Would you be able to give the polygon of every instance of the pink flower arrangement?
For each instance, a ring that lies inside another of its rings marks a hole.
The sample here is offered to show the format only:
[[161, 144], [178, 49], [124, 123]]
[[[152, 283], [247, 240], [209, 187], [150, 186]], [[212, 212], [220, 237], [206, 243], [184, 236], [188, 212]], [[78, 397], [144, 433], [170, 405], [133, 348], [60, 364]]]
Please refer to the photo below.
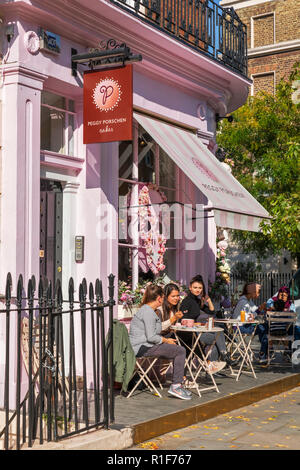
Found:
[[227, 287], [230, 280], [230, 267], [226, 259], [226, 251], [228, 247], [227, 241], [223, 239], [217, 240], [216, 261], [216, 271], [215, 278], [214, 282], [209, 281], [209, 293], [213, 298], [218, 299], [227, 295]]
[[[167, 240], [164, 235], [159, 233], [159, 221], [151, 205], [149, 194], [149, 189], [159, 189], [154, 185], [151, 184], [143, 186], [139, 194], [139, 210], [140, 230], [140, 234], [144, 248], [146, 249], [146, 257], [148, 266], [154, 274], [157, 274], [165, 269], [166, 267], [163, 263], [163, 256], [166, 250], [165, 245]], [[148, 224], [150, 222], [151, 228], [147, 232]]]

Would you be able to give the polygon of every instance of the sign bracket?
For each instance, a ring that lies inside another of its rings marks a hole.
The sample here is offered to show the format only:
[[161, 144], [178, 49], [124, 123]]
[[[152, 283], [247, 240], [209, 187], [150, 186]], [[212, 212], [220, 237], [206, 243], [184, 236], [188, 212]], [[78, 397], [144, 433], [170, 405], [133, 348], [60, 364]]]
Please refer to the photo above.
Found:
[[99, 47], [89, 49], [89, 53], [78, 54], [76, 49], [71, 48], [71, 60], [72, 76], [77, 77], [77, 66], [80, 64], [90, 68], [90, 70], [97, 70], [103, 68], [111, 68], [123, 66], [129, 63], [142, 61], [142, 54], [133, 54], [125, 43], [119, 44], [113, 39], [108, 39], [110, 40], [100, 42]]

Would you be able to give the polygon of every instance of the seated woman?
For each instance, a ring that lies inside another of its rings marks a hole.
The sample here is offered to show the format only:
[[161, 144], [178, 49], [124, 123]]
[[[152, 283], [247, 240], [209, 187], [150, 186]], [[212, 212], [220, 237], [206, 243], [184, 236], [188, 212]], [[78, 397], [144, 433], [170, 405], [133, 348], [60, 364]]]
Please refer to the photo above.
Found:
[[[190, 319], [194, 319], [195, 322], [206, 322], [209, 317], [210, 316], [215, 314], [214, 306], [210, 298], [206, 294], [204, 283], [201, 275], [197, 275], [190, 281], [189, 288], [189, 293], [186, 298], [182, 301], [180, 308], [183, 314], [183, 318]], [[228, 364], [230, 366], [231, 362], [226, 352], [225, 338], [223, 333], [216, 335], [210, 332], [201, 334], [201, 343], [210, 349], [210, 360], [209, 365], [210, 369], [210, 373], [216, 373], [223, 369]], [[191, 335], [181, 332], [180, 335], [185, 343], [190, 347]], [[221, 361], [218, 360], [220, 356]]]
[[[183, 315], [181, 311], [180, 312], [178, 308], [180, 297], [179, 287], [173, 283], [168, 283], [164, 288], [164, 297], [163, 301], [162, 306], [157, 309], [156, 312], [162, 322], [162, 329], [161, 334], [165, 337], [174, 337], [174, 333], [172, 331], [170, 327], [177, 322], [179, 322]], [[157, 373], [158, 373], [161, 382], [166, 382], [166, 374], [170, 367], [170, 361], [161, 359], [159, 361]]]
[[[234, 310], [233, 315], [233, 319], [241, 320], [241, 311], [245, 311], [247, 315], [247, 320], [252, 321], [257, 315], [257, 314], [264, 310], [264, 305], [257, 307], [253, 301], [255, 299], [259, 297], [261, 286], [256, 283], [246, 283], [243, 289], [242, 294]], [[267, 335], [267, 328], [265, 324], [259, 324], [256, 329], [255, 334], [258, 334], [261, 345], [259, 356], [259, 363], [266, 363], [267, 361], [268, 342]], [[255, 325], [248, 323], [250, 324], [245, 324], [240, 327], [241, 333], [250, 335], [254, 332]]]
[[162, 306], [158, 308], [158, 313], [162, 322], [162, 330], [161, 334], [169, 338], [172, 334], [170, 327], [174, 324], [180, 321], [184, 314], [179, 310], [180, 293], [177, 285], [173, 283], [168, 283], [164, 288], [164, 297], [163, 301]]
[[[288, 287], [282, 285], [279, 289], [276, 295], [272, 297], [267, 301], [266, 306], [267, 310], [275, 311], [280, 312], [296, 312], [296, 307], [292, 302], [290, 298], [290, 292]], [[277, 323], [272, 321], [270, 333], [273, 335], [280, 335], [283, 329], [285, 333], [286, 324], [279, 322]], [[295, 325], [294, 335], [294, 339], [296, 340], [300, 339], [300, 326]]]
[[159, 316], [154, 312], [162, 305], [164, 296], [163, 289], [158, 285], [147, 285], [142, 302], [141, 307], [136, 313], [132, 320], [130, 325], [129, 338], [134, 351], [137, 357], [141, 356], [146, 357], [156, 357], [169, 359], [173, 359], [173, 371], [172, 384], [169, 389], [168, 393], [178, 398], [185, 400], [191, 400], [191, 393], [186, 390], [182, 387], [186, 354], [185, 348], [177, 345], [175, 339], [166, 337], [161, 335], [162, 325]]
[[277, 295], [274, 296], [268, 300], [266, 305], [267, 309], [277, 311], [286, 311], [295, 312], [296, 310], [294, 303], [291, 302], [289, 288], [285, 286], [282, 286], [278, 291]]

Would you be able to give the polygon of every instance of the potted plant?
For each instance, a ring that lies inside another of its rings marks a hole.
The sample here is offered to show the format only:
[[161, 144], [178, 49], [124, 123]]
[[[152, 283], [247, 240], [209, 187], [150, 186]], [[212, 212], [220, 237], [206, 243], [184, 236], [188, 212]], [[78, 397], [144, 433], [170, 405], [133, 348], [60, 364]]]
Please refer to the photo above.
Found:
[[164, 276], [161, 276], [152, 281], [145, 280], [138, 283], [135, 289], [132, 289], [128, 283], [124, 281], [119, 281], [118, 300], [118, 318], [132, 317], [136, 312], [140, 306], [146, 288], [149, 283], [154, 283], [163, 286], [169, 282], [173, 282], [179, 287], [180, 293], [180, 301], [182, 301], [187, 294], [188, 288], [184, 285], [177, 281], [172, 281]]

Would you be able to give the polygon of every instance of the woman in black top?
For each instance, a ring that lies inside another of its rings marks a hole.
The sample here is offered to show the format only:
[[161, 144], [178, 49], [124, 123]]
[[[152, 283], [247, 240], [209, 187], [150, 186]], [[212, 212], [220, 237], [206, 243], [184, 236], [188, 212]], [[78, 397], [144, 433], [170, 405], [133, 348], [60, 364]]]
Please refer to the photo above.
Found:
[[190, 282], [189, 289], [189, 293], [187, 297], [182, 301], [181, 306], [181, 310], [183, 313], [183, 318], [192, 319], [196, 322], [206, 322], [209, 317], [215, 314], [214, 306], [210, 298], [206, 293], [205, 286], [201, 275], [194, 277]]
[[[215, 315], [214, 306], [210, 298], [206, 293], [205, 287], [202, 276], [198, 275], [191, 280], [189, 286], [189, 293], [186, 298], [182, 302], [180, 308], [183, 314], [183, 319], [192, 319], [196, 322], [207, 322], [208, 318]], [[216, 340], [215, 344], [212, 349], [210, 355], [211, 360], [216, 364], [216, 368], [222, 368], [226, 365], [232, 365], [232, 362], [227, 354], [224, 333], [221, 333], [216, 337], [215, 333], [210, 333], [208, 332], [201, 335], [201, 343], [203, 343], [207, 346], [210, 346]], [[187, 334], [184, 334], [186, 340], [191, 341]], [[218, 363], [218, 359], [223, 361]]]

